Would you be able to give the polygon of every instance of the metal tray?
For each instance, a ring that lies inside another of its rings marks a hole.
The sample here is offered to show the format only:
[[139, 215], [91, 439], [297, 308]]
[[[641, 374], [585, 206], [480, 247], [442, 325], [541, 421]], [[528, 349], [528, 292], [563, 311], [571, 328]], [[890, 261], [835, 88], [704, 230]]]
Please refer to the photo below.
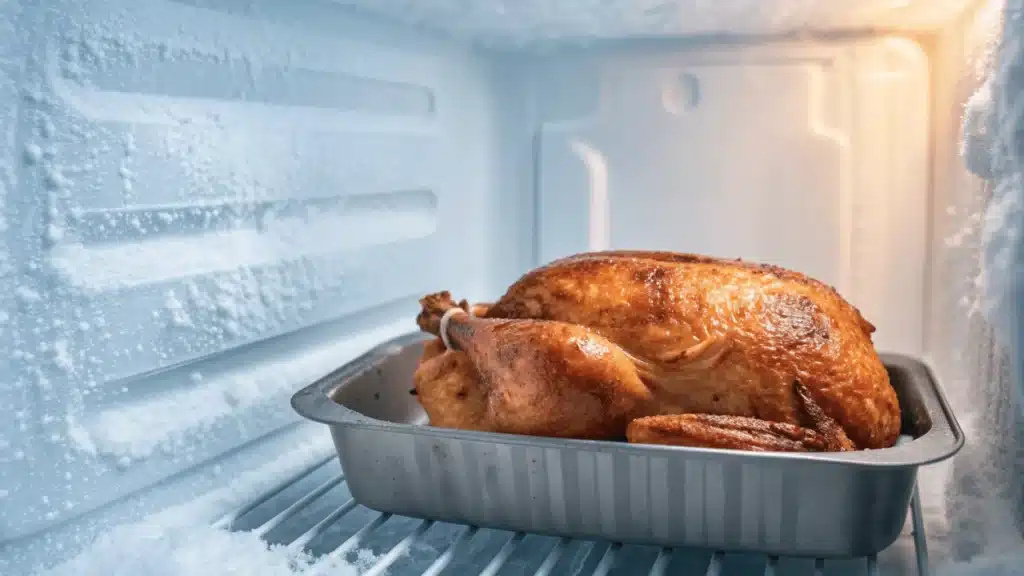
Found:
[[922, 363], [903, 356], [883, 355], [903, 411], [903, 431], [910, 441], [888, 449], [847, 453], [763, 453], [518, 436], [426, 427], [427, 417], [409, 388], [426, 336], [416, 333], [389, 341], [292, 396], [292, 407], [302, 416], [329, 426], [353, 498], [365, 506], [383, 512], [514, 531], [652, 545], [709, 547], [723, 550], [820, 557], [865, 556], [878, 553], [896, 540], [904, 525], [919, 466], [950, 458], [964, 445], [963, 434], [930, 370]]

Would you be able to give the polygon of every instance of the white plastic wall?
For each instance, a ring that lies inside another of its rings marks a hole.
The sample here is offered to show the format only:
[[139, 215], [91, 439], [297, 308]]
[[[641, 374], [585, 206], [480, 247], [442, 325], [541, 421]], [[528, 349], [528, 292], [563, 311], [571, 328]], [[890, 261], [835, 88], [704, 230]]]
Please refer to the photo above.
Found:
[[544, 59], [533, 67], [530, 97], [536, 112], [540, 257], [543, 262], [575, 252], [612, 248], [665, 249], [772, 263], [800, 270], [837, 287], [879, 328], [874, 341], [880, 349], [920, 355], [922, 348], [928, 218], [929, 118], [929, 63], [923, 51], [911, 41], [892, 37], [866, 40], [705, 48], [683, 45], [652, 45], [613, 51], [581, 51]]

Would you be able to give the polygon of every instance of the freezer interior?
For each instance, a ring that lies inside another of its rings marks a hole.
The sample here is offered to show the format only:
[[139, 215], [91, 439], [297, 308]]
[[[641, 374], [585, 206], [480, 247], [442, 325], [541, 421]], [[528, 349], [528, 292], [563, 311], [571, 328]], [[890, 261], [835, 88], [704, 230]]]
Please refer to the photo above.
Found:
[[[265, 0], [14, 0], [0, 5], [0, 407], [0, 574], [23, 574], [54, 566], [57, 574], [192, 573], [200, 569], [275, 574], [316, 572], [298, 558], [305, 551], [354, 573], [670, 573], [686, 570], [923, 574], [922, 551], [934, 567], [1001, 560], [1020, 549], [1021, 494], [1016, 482], [1020, 402], [1012, 287], [1019, 198], [1012, 145], [1000, 147], [996, 126], [1012, 125], [1018, 2], [955, 0], [786, 1], [604, 0], [543, 1]], [[919, 503], [902, 538], [884, 557], [834, 561], [643, 549], [382, 517], [349, 501], [327, 430], [301, 420], [287, 405], [291, 393], [390, 338], [413, 331], [418, 296], [443, 288], [472, 301], [492, 300], [524, 271], [565, 254], [610, 248], [662, 249], [743, 258], [797, 269], [833, 285], [875, 324], [878, 350], [922, 357], [934, 368], [966, 431], [969, 445], [957, 459], [918, 474]]]

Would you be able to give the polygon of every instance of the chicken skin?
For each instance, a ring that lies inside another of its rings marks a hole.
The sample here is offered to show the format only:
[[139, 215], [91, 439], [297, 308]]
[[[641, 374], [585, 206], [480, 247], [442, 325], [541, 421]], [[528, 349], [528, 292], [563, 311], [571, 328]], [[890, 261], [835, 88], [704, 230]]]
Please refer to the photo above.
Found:
[[419, 399], [434, 426], [547, 436], [587, 438], [627, 438], [632, 442], [702, 446], [748, 450], [825, 451], [892, 447], [901, 428], [897, 396], [870, 339], [875, 328], [831, 288], [801, 274], [776, 267], [685, 254], [619, 251], [582, 254], [562, 259], [525, 274], [494, 305], [477, 307], [472, 316], [445, 293], [425, 297], [418, 323], [423, 330], [448, 339], [429, 342], [414, 379]]
[[[452, 413], [452, 404], [445, 405], [444, 391], [437, 398], [437, 386], [421, 385], [431, 374], [426, 372], [416, 377], [418, 396], [425, 406], [437, 402], [443, 413], [430, 414], [431, 422], [464, 421], [472, 428], [527, 435], [592, 439], [624, 439], [627, 425], [638, 415], [652, 413], [654, 402], [653, 393], [642, 380], [631, 359], [616, 345], [584, 326], [554, 321], [487, 319], [477, 318], [466, 313], [443, 294], [425, 297], [421, 325], [433, 333], [441, 333], [441, 320], [450, 311], [460, 312], [447, 323], [447, 338], [466, 356], [459, 367], [454, 365], [440, 376], [465, 387], [455, 391], [455, 400], [464, 392], [462, 413]], [[466, 382], [465, 369], [471, 367], [475, 382]]]

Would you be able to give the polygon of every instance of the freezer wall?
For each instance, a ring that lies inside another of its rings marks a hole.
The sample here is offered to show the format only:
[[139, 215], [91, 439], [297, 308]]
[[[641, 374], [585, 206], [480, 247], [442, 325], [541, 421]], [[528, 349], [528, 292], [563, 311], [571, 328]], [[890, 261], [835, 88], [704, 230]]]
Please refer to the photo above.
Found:
[[541, 262], [582, 251], [608, 249], [661, 249], [770, 263], [799, 270], [836, 287], [878, 327], [874, 342], [883, 351], [922, 354], [928, 219], [929, 119], [929, 63], [927, 53], [911, 38], [890, 36], [815, 41], [718, 44], [676, 41], [627, 43], [590, 49], [565, 49], [536, 59], [526, 83], [530, 126], [535, 132], [538, 253]]
[[337, 4], [324, 2], [71, 0], [51, 3], [7, 2], [0, 5], [0, 204], [5, 225], [0, 236], [0, 411], [0, 542], [16, 539], [92, 510], [293, 426], [298, 419], [286, 403], [291, 392], [389, 337], [415, 329], [416, 297], [445, 287], [473, 300], [493, 293], [533, 256], [520, 237], [527, 227], [498, 180], [498, 107], [492, 68], [482, 58], [445, 40], [352, 16]]
[[803, 33], [887, 33], [910, 34], [935, 31], [951, 23], [978, 0], [859, 0], [850, 3], [821, 0], [560, 0], [434, 0], [427, 2], [413, 0], [333, 0], [341, 3], [425, 28], [438, 30], [486, 45], [528, 49], [541, 45], [632, 39], [699, 37], [753, 37]]
[[982, 2], [937, 38], [933, 48], [934, 74], [934, 145], [932, 221], [928, 309], [926, 328], [928, 355], [966, 432], [967, 444], [957, 459], [922, 471], [920, 481], [923, 502], [929, 517], [929, 533], [941, 539], [951, 529], [952, 546], [948, 551], [955, 559], [964, 559], [1000, 543], [1019, 539], [1020, 494], [1016, 458], [1018, 438], [1014, 434], [1013, 378], [1007, 349], [999, 342], [984, 312], [981, 259], [984, 214], [992, 194], [992, 185], [967, 168], [984, 174], [987, 169], [986, 119], [980, 116], [987, 109], [988, 91], [981, 90], [984, 79], [993, 71], [992, 61], [1001, 29], [1001, 1]]

